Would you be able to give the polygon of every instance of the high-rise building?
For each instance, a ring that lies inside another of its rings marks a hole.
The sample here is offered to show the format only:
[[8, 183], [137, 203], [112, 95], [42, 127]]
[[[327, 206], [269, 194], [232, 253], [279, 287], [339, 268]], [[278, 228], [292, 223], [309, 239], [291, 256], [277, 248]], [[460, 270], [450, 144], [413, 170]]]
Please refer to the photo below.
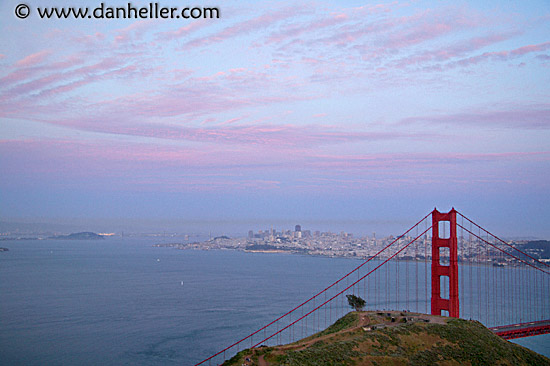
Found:
[[295, 228], [295, 232], [301, 232], [301, 225], [296, 225]]

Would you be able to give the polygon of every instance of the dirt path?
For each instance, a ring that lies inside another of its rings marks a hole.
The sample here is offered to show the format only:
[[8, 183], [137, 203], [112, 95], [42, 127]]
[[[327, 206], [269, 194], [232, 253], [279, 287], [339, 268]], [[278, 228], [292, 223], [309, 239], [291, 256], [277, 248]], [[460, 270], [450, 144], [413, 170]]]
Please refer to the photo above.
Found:
[[258, 362], [259, 366], [268, 366], [268, 363], [265, 361], [264, 356], [265, 355], [260, 355], [258, 359]]

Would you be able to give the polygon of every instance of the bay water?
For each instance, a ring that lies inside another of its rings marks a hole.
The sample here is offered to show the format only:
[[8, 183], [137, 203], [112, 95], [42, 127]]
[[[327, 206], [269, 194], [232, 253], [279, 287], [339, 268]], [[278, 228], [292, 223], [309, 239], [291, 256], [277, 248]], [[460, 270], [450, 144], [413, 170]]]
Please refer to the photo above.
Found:
[[[0, 365], [193, 365], [269, 322], [324, 288], [359, 264], [359, 260], [282, 254], [248, 253], [224, 250], [200, 251], [153, 247], [160, 240], [149, 238], [110, 238], [99, 241], [46, 240], [3, 241], [1, 245], [10, 251], [0, 253]], [[550, 357], [550, 335], [520, 339], [515, 342]]]

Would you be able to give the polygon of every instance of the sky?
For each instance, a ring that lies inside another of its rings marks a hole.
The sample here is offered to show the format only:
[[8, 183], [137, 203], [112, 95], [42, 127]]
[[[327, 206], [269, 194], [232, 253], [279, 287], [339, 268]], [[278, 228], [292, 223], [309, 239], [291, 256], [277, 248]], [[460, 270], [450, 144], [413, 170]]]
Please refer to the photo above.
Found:
[[[203, 221], [235, 223], [258, 230], [258, 225], [311, 222], [315, 229], [352, 227], [357, 232], [403, 232], [435, 207], [444, 212], [453, 207], [497, 235], [550, 237], [550, 4], [546, 1], [309, 1], [249, 1], [191, 2], [192, 7], [219, 7], [219, 19], [40, 19], [37, 10], [45, 2], [28, 0], [29, 18], [19, 20], [14, 14], [19, 1], [2, 0], [0, 10], [0, 220], [54, 222], [73, 220], [165, 222], [184, 231], [191, 223]], [[100, 2], [51, 0], [46, 6], [99, 6]], [[183, 6], [183, 1], [165, 0], [161, 6]], [[127, 6], [127, 2], [112, 0], [104, 6]], [[133, 1], [132, 6], [149, 6], [145, 1]]]

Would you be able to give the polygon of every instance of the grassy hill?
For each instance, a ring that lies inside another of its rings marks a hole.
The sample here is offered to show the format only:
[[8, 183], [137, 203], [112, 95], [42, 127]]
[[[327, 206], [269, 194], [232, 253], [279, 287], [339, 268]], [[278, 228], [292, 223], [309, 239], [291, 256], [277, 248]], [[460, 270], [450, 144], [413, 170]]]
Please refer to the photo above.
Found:
[[324, 331], [290, 344], [270, 347], [243, 350], [222, 365], [252, 366], [287, 365], [305, 366], [310, 365], [420, 365], [550, 365], [550, 359], [496, 336], [479, 322], [420, 314], [396, 312], [351, 312], [340, 319]]

